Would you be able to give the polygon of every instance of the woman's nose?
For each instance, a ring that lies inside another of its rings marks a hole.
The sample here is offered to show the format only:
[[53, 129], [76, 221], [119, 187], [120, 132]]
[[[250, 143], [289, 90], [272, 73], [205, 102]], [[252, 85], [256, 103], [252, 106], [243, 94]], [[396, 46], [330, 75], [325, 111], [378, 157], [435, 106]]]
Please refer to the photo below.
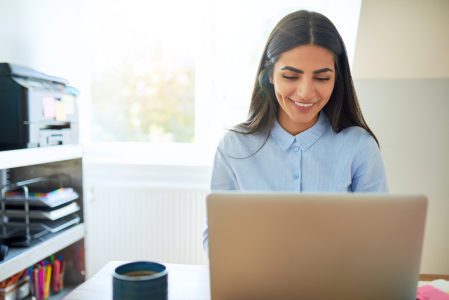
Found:
[[303, 80], [303, 81], [299, 83], [298, 87], [296, 92], [298, 96], [305, 100], [312, 100], [315, 98], [316, 94], [316, 92], [313, 84], [314, 83], [309, 80]]

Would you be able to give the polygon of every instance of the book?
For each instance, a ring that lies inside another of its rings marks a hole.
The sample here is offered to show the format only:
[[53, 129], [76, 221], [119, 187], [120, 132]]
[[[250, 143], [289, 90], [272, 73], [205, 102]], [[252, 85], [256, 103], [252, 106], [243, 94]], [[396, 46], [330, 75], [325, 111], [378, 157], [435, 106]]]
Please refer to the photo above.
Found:
[[[44, 191], [30, 190], [28, 200], [30, 207], [55, 207], [60, 206], [74, 200], [78, 199], [79, 196], [73, 188], [68, 187], [66, 188], [59, 188], [55, 190], [48, 191]], [[25, 199], [24, 192], [22, 191], [12, 191], [5, 194], [5, 199], [6, 205], [17, 206], [21, 206], [23, 207]]]
[[449, 300], [449, 294], [446, 293], [430, 285], [425, 285], [418, 288], [417, 293], [416, 299], [419, 300], [425, 300], [429, 299], [436, 300]]

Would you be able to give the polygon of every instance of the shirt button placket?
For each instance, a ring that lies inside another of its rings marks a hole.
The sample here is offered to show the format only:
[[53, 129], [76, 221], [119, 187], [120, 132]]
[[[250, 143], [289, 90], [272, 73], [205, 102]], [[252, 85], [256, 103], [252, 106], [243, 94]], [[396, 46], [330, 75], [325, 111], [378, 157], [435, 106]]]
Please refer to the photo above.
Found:
[[301, 167], [301, 151], [300, 147], [296, 144], [293, 145], [293, 150], [296, 154], [297, 153], [295, 161], [295, 172], [293, 175], [293, 179], [294, 179], [296, 183], [295, 184], [299, 192], [300, 190], [301, 192], [301, 171], [300, 173]]

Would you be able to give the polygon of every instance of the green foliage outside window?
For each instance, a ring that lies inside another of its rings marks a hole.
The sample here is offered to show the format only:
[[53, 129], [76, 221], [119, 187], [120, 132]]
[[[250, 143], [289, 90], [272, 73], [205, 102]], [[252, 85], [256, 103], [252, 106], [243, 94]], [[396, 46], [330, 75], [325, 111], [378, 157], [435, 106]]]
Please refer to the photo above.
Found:
[[194, 71], [193, 64], [182, 63], [178, 64], [174, 63], [168, 64], [162, 55], [152, 54], [151, 63], [145, 62], [141, 67], [137, 61], [117, 64], [111, 69], [96, 72], [93, 77], [92, 98], [94, 124], [93, 135], [94, 140], [111, 141], [172, 142], [184, 142], [189, 143], [194, 141]]

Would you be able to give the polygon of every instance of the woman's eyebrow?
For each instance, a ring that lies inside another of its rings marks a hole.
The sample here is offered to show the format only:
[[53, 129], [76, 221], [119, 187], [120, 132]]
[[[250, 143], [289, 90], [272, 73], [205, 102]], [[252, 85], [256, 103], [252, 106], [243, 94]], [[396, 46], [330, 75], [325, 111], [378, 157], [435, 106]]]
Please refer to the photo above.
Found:
[[335, 72], [331, 69], [326, 67], [324, 68], [323, 68], [313, 71], [313, 74], [317, 74], [327, 72]]
[[280, 70], [287, 70], [298, 73], [303, 74], [304, 74], [304, 71], [290, 66], [284, 66], [280, 68], [282, 69]]
[[[290, 66], [284, 66], [280, 68], [282, 69], [280, 70], [287, 70], [298, 73], [303, 74], [304, 74], [304, 71], [300, 69], [295, 68]], [[317, 74], [327, 72], [335, 72], [331, 69], [326, 67], [324, 68], [323, 68], [313, 71], [313, 74]]]

